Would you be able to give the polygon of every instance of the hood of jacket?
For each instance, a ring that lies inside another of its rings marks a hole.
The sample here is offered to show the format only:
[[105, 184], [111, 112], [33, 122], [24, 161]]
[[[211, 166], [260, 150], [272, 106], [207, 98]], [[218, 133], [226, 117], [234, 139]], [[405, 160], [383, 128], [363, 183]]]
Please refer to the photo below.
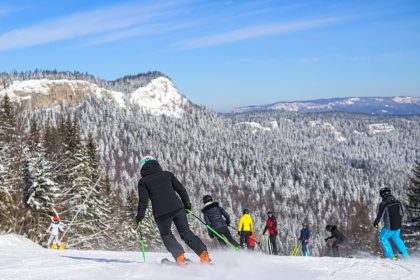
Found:
[[153, 160], [149, 160], [151, 161], [146, 162], [142, 168], [141, 171], [141, 176], [144, 177], [157, 173], [164, 171], [162, 169], [162, 168], [158, 162], [159, 161]]
[[201, 211], [204, 212], [215, 207], [218, 207], [219, 205], [219, 203], [217, 202], [212, 202], [208, 204], [203, 207]]

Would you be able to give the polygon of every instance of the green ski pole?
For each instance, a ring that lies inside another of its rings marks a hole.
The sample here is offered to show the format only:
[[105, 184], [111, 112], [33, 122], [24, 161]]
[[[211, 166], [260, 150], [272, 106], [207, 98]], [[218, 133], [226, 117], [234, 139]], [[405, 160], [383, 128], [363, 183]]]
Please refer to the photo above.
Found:
[[141, 247], [142, 254], [144, 261], [145, 262], [146, 262], [146, 258], [144, 246], [144, 242], [142, 233], [141, 222], [139, 222], [138, 225], [140, 239]]
[[204, 225], [206, 226], [208, 230], [209, 230], [213, 233], [223, 241], [229, 246], [236, 251], [239, 252], [239, 248], [237, 247], [236, 247], [227, 240], [212, 228], [208, 225], [199, 217], [194, 214], [191, 210], [187, 209], [186, 208], [186, 212], [189, 214], [190, 214]]

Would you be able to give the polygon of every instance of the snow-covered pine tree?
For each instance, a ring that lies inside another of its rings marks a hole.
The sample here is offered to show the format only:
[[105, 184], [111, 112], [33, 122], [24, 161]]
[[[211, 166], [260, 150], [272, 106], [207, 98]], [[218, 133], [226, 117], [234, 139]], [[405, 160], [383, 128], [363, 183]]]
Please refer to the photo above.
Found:
[[13, 201], [10, 192], [9, 184], [7, 182], [8, 164], [9, 163], [4, 151], [6, 147], [4, 142], [0, 141], [0, 233], [5, 232], [9, 232], [11, 229], [14, 222], [13, 215], [13, 207], [12, 205]]
[[11, 232], [17, 232], [17, 222], [20, 220], [19, 215], [23, 214], [19, 210], [22, 206], [21, 200], [22, 198], [22, 191], [19, 187], [20, 180], [19, 173], [20, 158], [21, 153], [20, 148], [19, 126], [15, 116], [15, 112], [8, 96], [7, 95], [1, 99], [0, 110], [0, 178], [0, 206], [1, 210], [0, 219], [0, 231]]
[[81, 140], [80, 128], [77, 119], [68, 117], [66, 121], [65, 126], [66, 131], [64, 139], [69, 170], [68, 181], [72, 183], [65, 187], [63, 195], [65, 208], [64, 212], [68, 222], [73, 221], [69, 226], [69, 231], [66, 236], [69, 246], [88, 249], [97, 248], [104, 248], [106, 241], [106, 234], [109, 229], [108, 223], [110, 211], [106, 201], [107, 199], [103, 186], [103, 177], [98, 168], [98, 163], [96, 157], [96, 145], [92, 137], [85, 146]]
[[406, 213], [407, 211], [407, 223], [404, 229], [406, 241], [407, 245], [415, 250], [420, 249], [420, 158], [416, 161], [412, 171], [412, 175], [410, 178], [409, 183], [406, 194], [407, 196]]
[[103, 195], [107, 198], [106, 201], [107, 205], [110, 212], [109, 217], [107, 224], [109, 228], [106, 233], [107, 239], [105, 246], [105, 248], [115, 250], [120, 250], [135, 249], [133, 248], [128, 248], [127, 244], [128, 232], [125, 226], [125, 202], [122, 197], [120, 191], [115, 191], [112, 187], [111, 182], [108, 176], [105, 176], [103, 187], [105, 191]]
[[40, 239], [43, 235], [44, 230], [47, 228], [51, 220], [51, 217], [55, 215], [55, 204], [58, 194], [58, 184], [53, 180], [53, 176], [51, 172], [52, 167], [50, 162], [46, 159], [45, 150], [41, 142], [35, 146], [33, 161], [33, 182], [28, 191], [28, 198], [26, 203], [31, 209], [33, 220], [33, 225], [31, 228], [33, 235], [32, 240], [41, 241]]
[[[121, 229], [124, 231], [125, 235], [124, 237], [128, 248], [137, 249], [139, 248], [139, 232], [137, 226], [135, 222], [135, 218], [137, 214], [138, 199], [137, 192], [132, 189], [130, 189], [127, 194], [125, 201], [125, 206], [126, 210], [125, 212], [123, 224]], [[147, 241], [146, 244], [147, 247]]]
[[102, 248], [106, 247], [107, 239], [112, 238], [109, 236], [111, 216], [110, 218], [112, 206], [110, 193], [112, 190], [109, 180], [107, 180], [105, 175], [99, 170], [98, 154], [96, 142], [91, 133], [89, 133], [84, 149], [86, 152], [88, 166], [91, 179], [91, 184], [94, 189], [87, 203], [90, 207], [90, 211], [92, 214], [94, 227], [99, 234], [95, 240], [95, 248]]

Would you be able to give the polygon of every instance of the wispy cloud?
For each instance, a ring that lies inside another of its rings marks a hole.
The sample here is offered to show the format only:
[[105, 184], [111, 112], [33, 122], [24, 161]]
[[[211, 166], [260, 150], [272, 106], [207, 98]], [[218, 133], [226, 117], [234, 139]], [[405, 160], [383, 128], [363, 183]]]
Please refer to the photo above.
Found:
[[193, 49], [202, 48], [220, 45], [266, 36], [278, 34], [294, 32], [311, 29], [336, 23], [343, 20], [345, 17], [330, 17], [326, 18], [313, 20], [303, 20], [256, 25], [242, 28], [226, 32], [219, 33], [194, 39], [182, 43], [177, 47], [180, 49]]
[[168, 22], [166, 23], [161, 23], [146, 25], [140, 25], [108, 34], [106, 34], [95, 39], [88, 43], [88, 45], [95, 45], [113, 42], [142, 36], [159, 34], [176, 31], [178, 30], [187, 28], [195, 25], [195, 22], [179, 23]]
[[43, 22], [26, 28], [12, 30], [8, 32], [0, 34], [0, 50], [7, 50], [32, 46], [63, 40], [99, 34], [103, 33], [132, 27], [141, 23], [150, 22], [167, 14], [175, 14], [187, 1], [174, 1], [162, 2], [158, 1], [157, 3], [149, 4], [141, 4], [122, 5], [77, 13]]

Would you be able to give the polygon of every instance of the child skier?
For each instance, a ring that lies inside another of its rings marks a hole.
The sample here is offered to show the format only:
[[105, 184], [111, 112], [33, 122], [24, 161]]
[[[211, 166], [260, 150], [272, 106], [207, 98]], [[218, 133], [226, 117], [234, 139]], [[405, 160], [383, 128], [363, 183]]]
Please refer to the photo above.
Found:
[[344, 234], [340, 231], [338, 229], [337, 225], [327, 225], [326, 228], [326, 230], [332, 234], [330, 237], [324, 239], [327, 241], [333, 238], [335, 238], [336, 239], [332, 245], [333, 258], [334, 257], [338, 257], [340, 256], [339, 249], [339, 245], [340, 245], [344, 242], [345, 238]]
[[309, 252], [307, 247], [310, 239], [311, 237], [311, 231], [308, 226], [308, 224], [309, 223], [305, 222], [303, 223], [302, 224], [302, 228], [300, 234], [299, 241], [301, 241], [301, 249], [304, 256], [309, 256]]
[[254, 231], [252, 219], [250, 215], [249, 214], [249, 210], [244, 208], [242, 217], [240, 219], [238, 227], [238, 233], [240, 236], [240, 245], [243, 249], [244, 247], [244, 243], [246, 243], [249, 250], [252, 250], [253, 248], [250, 244], [250, 238], [252, 234]]
[[268, 217], [267, 222], [266, 220], [266, 225], [263, 231], [263, 235], [265, 235], [265, 234], [268, 229], [270, 243], [272, 247], [272, 252], [274, 255], [278, 255], [276, 241], [278, 234], [277, 222], [275, 216], [274, 216], [272, 211], [268, 211], [267, 215]]
[[59, 235], [59, 231], [63, 232], [64, 231], [64, 227], [62, 223], [60, 222], [58, 217], [56, 216], [55, 216], [49, 227], [46, 232], [47, 234], [50, 233], [50, 236], [47, 243], [47, 247], [50, 248], [51, 244], [54, 243], [59, 247], [61, 246], [61, 243], [58, 236]]
[[[225, 237], [233, 246], [238, 247], [239, 245], [233, 238], [228, 228], [230, 221], [230, 217], [223, 208], [219, 206], [219, 203], [213, 201], [212, 195], [204, 195], [203, 200], [204, 206], [202, 210], [206, 224], [213, 228], [216, 232]], [[218, 238], [217, 239], [222, 247], [226, 247], [227, 245], [222, 239]], [[214, 234], [209, 230], [209, 236], [214, 239]]]
[[141, 173], [141, 178], [138, 183], [138, 192], [139, 196], [138, 213], [136, 219], [137, 225], [144, 219], [149, 200], [151, 200], [154, 218], [166, 249], [170, 252], [179, 265], [186, 265], [186, 260], [184, 255], [185, 251], [177, 241], [171, 230], [172, 223], [174, 223], [182, 239], [200, 258], [201, 263], [210, 263], [210, 261], [206, 246], [199, 237], [198, 237], [190, 230], [186, 214], [186, 210], [191, 211], [191, 203], [187, 192], [185, 188], [171, 172], [163, 171], [157, 160], [150, 156], [146, 156], [141, 159], [139, 169]]
[[388, 239], [391, 238], [398, 250], [402, 255], [406, 257], [408, 256], [408, 252], [403, 241], [401, 240], [400, 235], [400, 231], [402, 222], [402, 218], [404, 214], [401, 202], [396, 199], [392, 194], [390, 188], [385, 187], [380, 190], [380, 196], [382, 197], [382, 201], [379, 206], [377, 217], [374, 221], [373, 225], [377, 228], [380, 221], [382, 218], [384, 225], [379, 235], [379, 239], [384, 252], [386, 258], [398, 259], [394, 255], [392, 247]]

